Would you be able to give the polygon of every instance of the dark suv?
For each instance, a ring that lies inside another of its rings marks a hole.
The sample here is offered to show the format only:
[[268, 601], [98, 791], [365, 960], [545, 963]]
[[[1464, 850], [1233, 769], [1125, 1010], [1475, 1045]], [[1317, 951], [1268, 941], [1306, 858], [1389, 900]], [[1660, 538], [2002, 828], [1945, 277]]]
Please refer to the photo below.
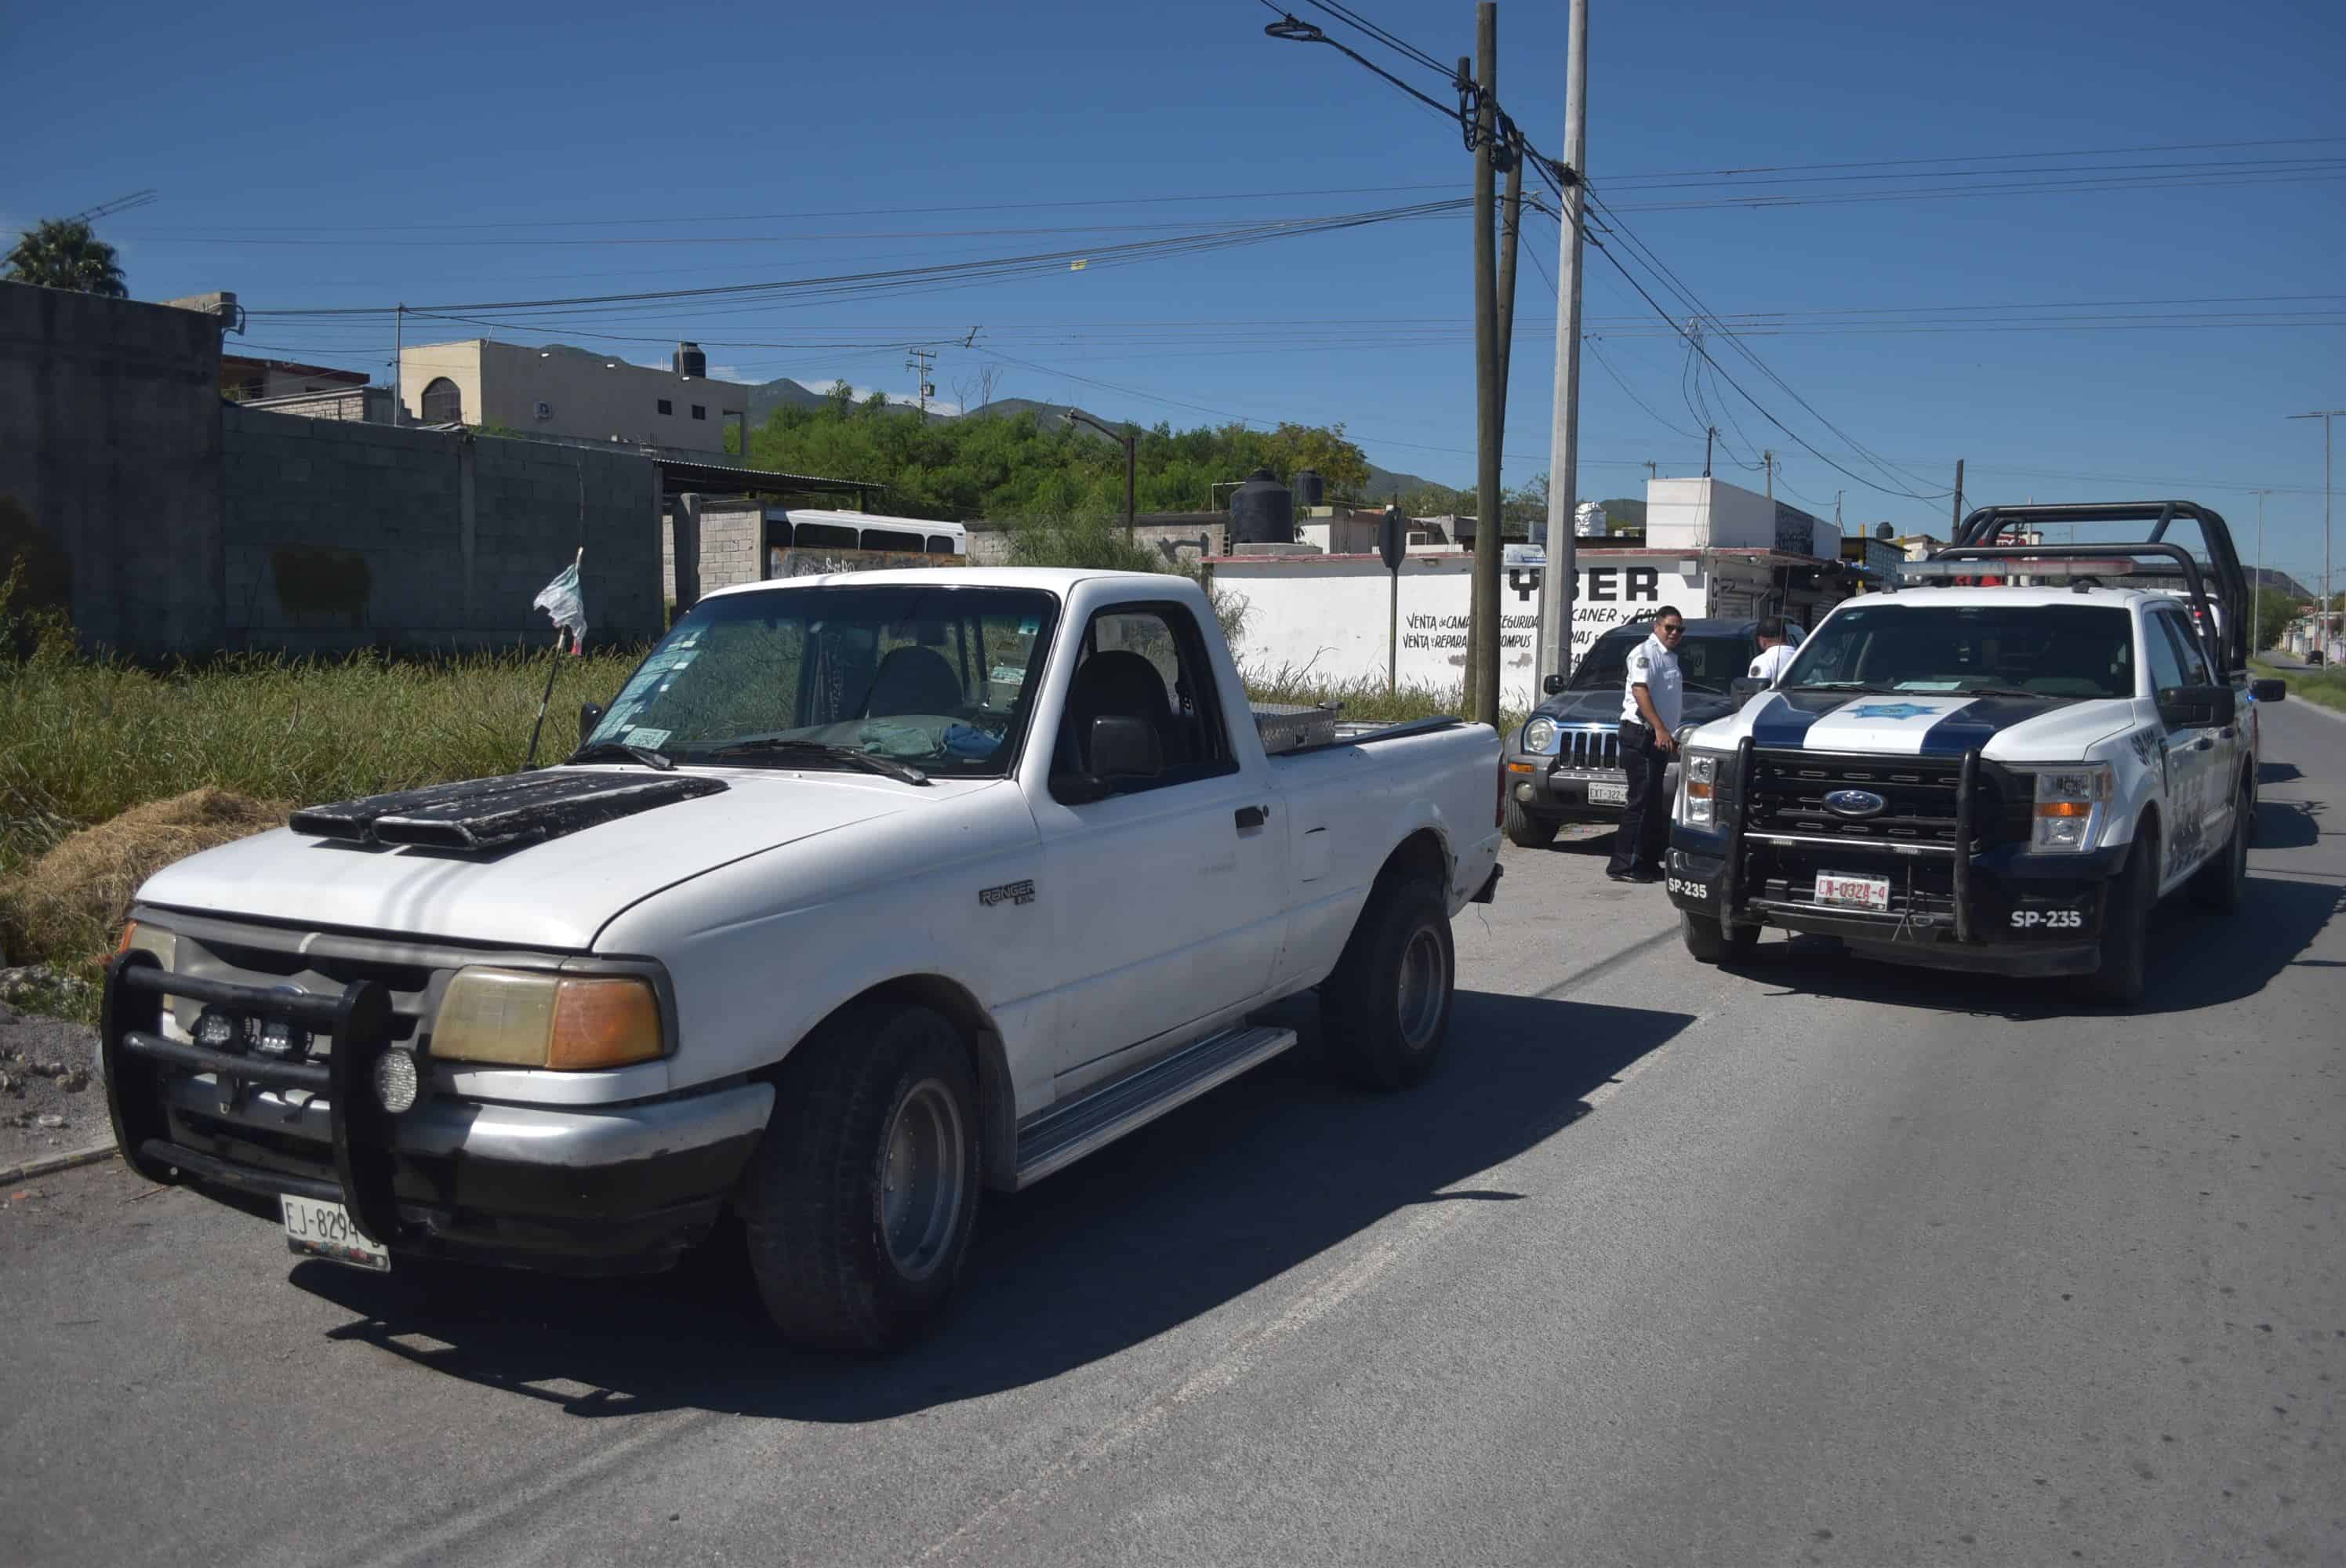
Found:
[[[1627, 801], [1627, 778], [1620, 762], [1618, 731], [1627, 662], [1630, 651], [1652, 634], [1647, 618], [1615, 628], [1595, 642], [1563, 687], [1545, 697], [1508, 740], [1505, 828], [1510, 841], [1524, 848], [1545, 848], [1566, 821], [1617, 821]], [[1729, 696], [1730, 682], [1745, 676], [1759, 653], [1757, 619], [1688, 619], [1678, 654], [1684, 682], [1683, 728], [1725, 716], [1738, 706]], [[1787, 640], [1797, 647], [1805, 632], [1787, 622]], [[1666, 787], [1675, 791], [1677, 766], [1671, 763]]]

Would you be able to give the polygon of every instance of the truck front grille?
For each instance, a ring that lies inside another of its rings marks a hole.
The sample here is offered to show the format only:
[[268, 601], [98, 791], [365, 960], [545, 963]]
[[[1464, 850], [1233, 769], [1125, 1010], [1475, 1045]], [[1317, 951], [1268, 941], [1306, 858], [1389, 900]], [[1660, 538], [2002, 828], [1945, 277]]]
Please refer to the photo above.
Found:
[[[1930, 846], [1953, 850], [1957, 836], [1957, 799], [1962, 769], [1960, 759], [1838, 757], [1804, 752], [1755, 750], [1745, 790], [1747, 833], [1888, 845]], [[1826, 809], [1825, 797], [1841, 790], [1864, 790], [1882, 797], [1888, 804], [1882, 812], [1868, 818], [1847, 818]]]

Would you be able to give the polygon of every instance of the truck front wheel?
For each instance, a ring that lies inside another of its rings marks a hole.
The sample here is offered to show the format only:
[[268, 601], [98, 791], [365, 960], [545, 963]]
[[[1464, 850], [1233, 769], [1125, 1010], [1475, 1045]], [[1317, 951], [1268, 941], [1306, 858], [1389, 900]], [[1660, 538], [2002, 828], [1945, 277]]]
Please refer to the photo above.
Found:
[[2103, 933], [2096, 969], [2083, 978], [2082, 988], [2088, 998], [2114, 1006], [2130, 1007], [2140, 1003], [2146, 991], [2146, 960], [2149, 916], [2157, 896], [2160, 847], [2157, 827], [2147, 821], [2129, 850], [2125, 870], [2107, 886]]
[[1505, 802], [1504, 830], [1509, 841], [1519, 848], [1543, 849], [1551, 845], [1556, 837], [1559, 825], [1556, 820], [1534, 816], [1526, 811], [1520, 802], [1511, 798]]
[[1454, 952], [1447, 911], [1439, 888], [1424, 881], [1393, 879], [1378, 882], [1332, 974], [1319, 987], [1323, 1051], [1345, 1075], [1368, 1086], [1392, 1090], [1417, 1081], [1430, 1069], [1446, 1036], [1454, 992]]
[[1715, 964], [1730, 958], [1741, 959], [1749, 955], [1755, 948], [1760, 930], [1756, 925], [1724, 926], [1719, 920], [1681, 910], [1682, 940], [1688, 954], [1700, 962]]
[[2188, 886], [2193, 902], [2212, 912], [2229, 914], [2237, 911], [2244, 890], [2247, 855], [2254, 816], [2254, 788], [2244, 779], [2235, 801], [2235, 820], [2230, 836], [2222, 850], [2192, 877]]
[[788, 1339], [827, 1349], [884, 1350], [904, 1344], [928, 1327], [944, 1312], [966, 1252], [977, 1207], [981, 1174], [976, 1100], [968, 1054], [951, 1023], [918, 1005], [881, 1002], [845, 1008], [811, 1035], [784, 1065], [773, 1115], [737, 1197], [751, 1267], [769, 1315]]

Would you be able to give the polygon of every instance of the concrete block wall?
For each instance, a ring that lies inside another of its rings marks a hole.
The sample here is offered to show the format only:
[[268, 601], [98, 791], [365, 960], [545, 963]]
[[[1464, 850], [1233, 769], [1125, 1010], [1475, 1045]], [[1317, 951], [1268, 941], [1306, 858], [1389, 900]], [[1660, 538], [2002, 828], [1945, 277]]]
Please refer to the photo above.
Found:
[[[699, 591], [703, 596], [719, 587], [762, 579], [763, 507], [755, 504], [715, 500], [704, 502], [700, 512]], [[658, 531], [661, 554], [662, 591], [666, 603], [676, 602], [674, 517], [676, 505], [672, 500]]]
[[150, 657], [217, 647], [222, 632], [223, 445], [218, 318], [169, 307], [0, 282], [0, 575], [21, 551], [50, 601], [67, 607], [85, 642]]
[[658, 515], [658, 470], [640, 454], [554, 447], [525, 441], [301, 417], [235, 407], [226, 410], [226, 632], [231, 646], [317, 653], [380, 645], [407, 650], [550, 644], [552, 625], [530, 602], [585, 544], [583, 578], [591, 646], [651, 639], [663, 628], [651, 524]]

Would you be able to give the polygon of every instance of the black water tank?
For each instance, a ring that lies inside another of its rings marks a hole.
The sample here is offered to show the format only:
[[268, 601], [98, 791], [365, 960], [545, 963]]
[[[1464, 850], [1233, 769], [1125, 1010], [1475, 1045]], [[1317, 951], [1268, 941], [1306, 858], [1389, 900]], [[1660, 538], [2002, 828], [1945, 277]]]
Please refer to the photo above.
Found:
[[1323, 486], [1321, 478], [1316, 472], [1306, 469], [1296, 471], [1291, 481], [1295, 505], [1305, 508], [1318, 507], [1323, 504]]
[[1231, 494], [1229, 504], [1231, 520], [1231, 544], [1290, 544], [1294, 542], [1292, 494], [1266, 468], [1257, 470]]
[[679, 341], [673, 356], [673, 367], [676, 373], [685, 376], [705, 379], [707, 375], [707, 361], [705, 353], [696, 342]]

